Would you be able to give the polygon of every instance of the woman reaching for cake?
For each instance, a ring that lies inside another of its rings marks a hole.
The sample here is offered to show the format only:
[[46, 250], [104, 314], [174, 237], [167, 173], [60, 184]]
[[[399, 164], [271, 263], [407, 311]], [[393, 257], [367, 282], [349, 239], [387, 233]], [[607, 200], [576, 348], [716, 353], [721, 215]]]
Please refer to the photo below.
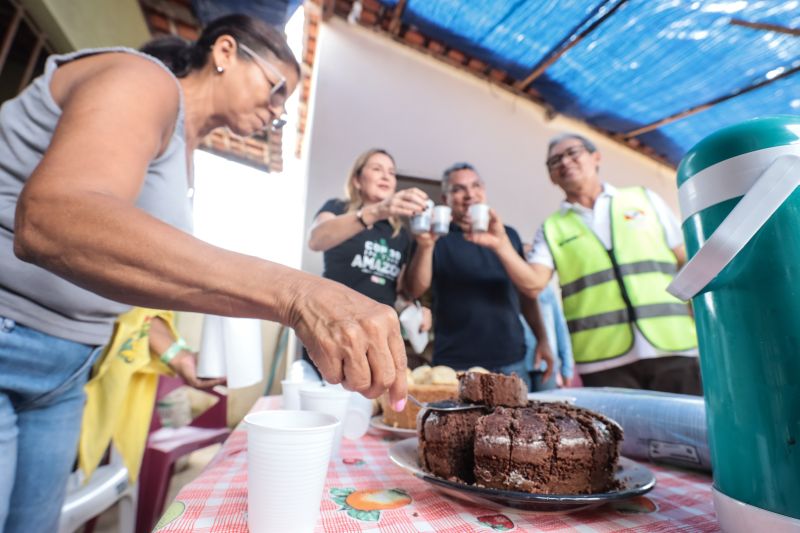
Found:
[[394, 310], [341, 285], [270, 262], [216, 248], [191, 236], [190, 188], [192, 151], [204, 136], [219, 126], [246, 137], [271, 126], [281, 127], [284, 102], [298, 83], [299, 67], [282, 34], [262, 21], [232, 14], [209, 23], [195, 44], [173, 40], [148, 46], [146, 53], [124, 48], [84, 50], [48, 58], [43, 75], [0, 109], [0, 531], [56, 531], [67, 479], [74, 461], [84, 398], [83, 387], [96, 354], [109, 339], [115, 318], [131, 305], [278, 321], [295, 329], [326, 380], [375, 398], [389, 388], [393, 405], [399, 410], [405, 405], [405, 355], [398, 319]]

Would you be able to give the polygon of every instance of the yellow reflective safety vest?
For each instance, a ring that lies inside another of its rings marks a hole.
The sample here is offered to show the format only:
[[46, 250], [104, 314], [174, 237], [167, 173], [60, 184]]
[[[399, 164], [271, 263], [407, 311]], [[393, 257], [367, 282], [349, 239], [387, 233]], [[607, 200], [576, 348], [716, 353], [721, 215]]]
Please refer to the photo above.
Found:
[[675, 352], [690, 350], [697, 346], [695, 326], [687, 305], [665, 291], [677, 269], [677, 261], [666, 241], [664, 229], [644, 188], [617, 189], [610, 202], [612, 249], [607, 251], [598, 238], [573, 210], [554, 213], [544, 222], [544, 234], [552, 254], [560, 282], [564, 311], [570, 333], [575, 361], [579, 363], [590, 363], [619, 357], [629, 352], [633, 344], [633, 323], [653, 346], [662, 351]]

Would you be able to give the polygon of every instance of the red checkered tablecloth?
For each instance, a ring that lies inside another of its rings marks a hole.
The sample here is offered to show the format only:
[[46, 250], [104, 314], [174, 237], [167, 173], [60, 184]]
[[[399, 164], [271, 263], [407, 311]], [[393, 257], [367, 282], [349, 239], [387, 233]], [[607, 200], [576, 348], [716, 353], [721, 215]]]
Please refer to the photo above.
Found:
[[[584, 533], [637, 532], [715, 532], [720, 530], [712, 507], [711, 478], [701, 474], [649, 465], [657, 477], [656, 487], [645, 496], [568, 514], [533, 513], [508, 509], [499, 510], [471, 505], [451, 499], [434, 490], [431, 485], [414, 477], [391, 462], [386, 451], [397, 438], [369, 434], [356, 441], [343, 440], [340, 460], [330, 464], [321, 506], [321, 515], [315, 532], [426, 532], [449, 533], [509, 531], [571, 531]], [[200, 476], [181, 490], [165, 512], [156, 528], [157, 533], [217, 532], [222, 533], [247, 532], [247, 489], [246, 432], [242, 426], [236, 429]], [[279, 396], [260, 399], [252, 411], [280, 407]], [[374, 509], [376, 500], [383, 502], [383, 509]], [[360, 494], [374, 496], [378, 498], [359, 498]]]

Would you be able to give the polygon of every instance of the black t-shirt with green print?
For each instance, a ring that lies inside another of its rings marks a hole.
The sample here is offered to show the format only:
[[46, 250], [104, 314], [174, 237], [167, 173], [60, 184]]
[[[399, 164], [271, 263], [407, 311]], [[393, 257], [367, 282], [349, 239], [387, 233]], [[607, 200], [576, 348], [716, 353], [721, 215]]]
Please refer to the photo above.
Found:
[[[371, 229], [365, 229], [342, 243], [324, 252], [324, 268], [323, 277], [339, 282], [379, 302], [392, 306], [396, 297], [397, 278], [401, 269], [408, 259], [411, 245], [411, 239], [406, 229], [402, 227], [397, 235], [393, 236], [394, 229], [387, 220], [376, 222]], [[326, 202], [317, 213], [328, 212], [338, 216], [346, 212], [348, 203], [337, 199], [333, 199]]]

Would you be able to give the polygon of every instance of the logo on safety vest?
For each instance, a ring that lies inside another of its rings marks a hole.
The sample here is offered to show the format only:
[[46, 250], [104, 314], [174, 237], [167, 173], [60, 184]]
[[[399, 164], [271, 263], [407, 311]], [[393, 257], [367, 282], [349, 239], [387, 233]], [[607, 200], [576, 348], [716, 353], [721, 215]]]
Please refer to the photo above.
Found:
[[569, 236], [562, 240], [558, 243], [559, 247], [564, 246], [564, 245], [577, 239], [583, 235], [580, 234], [576, 234], [578, 235]]
[[623, 215], [624, 219], [627, 223], [631, 224], [633, 228], [638, 229], [644, 228], [647, 222], [646, 218], [646, 214], [643, 210], [639, 209], [631, 209], [624, 212]]
[[645, 212], [640, 209], [630, 209], [632, 210], [625, 211], [623, 215], [626, 221], [632, 221], [645, 216]]

